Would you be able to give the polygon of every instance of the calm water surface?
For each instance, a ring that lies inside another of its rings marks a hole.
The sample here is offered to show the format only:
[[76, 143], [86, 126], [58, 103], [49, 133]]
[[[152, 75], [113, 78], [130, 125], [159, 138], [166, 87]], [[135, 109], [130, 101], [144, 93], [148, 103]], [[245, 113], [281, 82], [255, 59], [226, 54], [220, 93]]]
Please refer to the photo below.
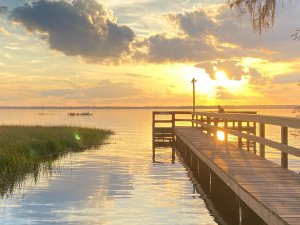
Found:
[[[41, 173], [40, 178], [36, 183], [29, 177], [11, 196], [0, 200], [0, 224], [110, 224], [199, 224], [226, 224], [217, 215], [211, 207], [207, 207], [207, 201], [196, 183], [192, 181], [185, 167], [176, 159], [175, 164], [171, 163], [171, 150], [160, 151], [156, 157], [157, 163], [152, 163], [152, 156], [151, 115], [152, 110], [88, 110], [94, 115], [90, 117], [68, 117], [67, 112], [81, 112], [85, 110], [0, 110], [0, 123], [4, 124], [37, 125], [74, 125], [112, 129], [116, 132], [107, 145], [102, 146], [98, 149], [93, 149], [80, 153], [69, 154], [57, 161], [51, 173]], [[277, 110], [276, 114], [293, 116], [290, 110]], [[278, 162], [278, 154], [270, 152], [268, 156]], [[277, 138], [277, 133], [270, 128], [268, 134]], [[296, 160], [292, 164], [293, 169], [298, 169], [300, 166]], [[300, 141], [295, 138], [291, 141], [297, 146]], [[275, 114], [274, 110], [262, 112]]]
[[[69, 117], [66, 110], [0, 110], [0, 124], [31, 124], [51, 125], [64, 124], [114, 129], [116, 135], [112, 137], [109, 144], [96, 149], [77, 154], [70, 154], [56, 162], [57, 166], [51, 174], [42, 174], [36, 185], [32, 179], [28, 179], [11, 197], [0, 200], [1, 207], [0, 214], [0, 224], [118, 224], [217, 224], [215, 218], [211, 215], [199, 193], [195, 192], [191, 181], [186, 170], [180, 162], [171, 163], [171, 155], [170, 150], [163, 152], [157, 156], [157, 163], [152, 163], [151, 110], [98, 110], [90, 111], [94, 115], [90, 117]], [[47, 113], [47, 115], [40, 115], [40, 113]]]

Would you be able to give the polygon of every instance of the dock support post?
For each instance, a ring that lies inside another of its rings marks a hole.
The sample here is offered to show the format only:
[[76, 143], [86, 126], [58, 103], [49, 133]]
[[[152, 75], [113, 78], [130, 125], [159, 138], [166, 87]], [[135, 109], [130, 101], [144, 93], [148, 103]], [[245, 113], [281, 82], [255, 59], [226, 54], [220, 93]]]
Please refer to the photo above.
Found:
[[[209, 117], [207, 117], [207, 123], [209, 126], [211, 122], [211, 118]], [[211, 135], [211, 132], [209, 127], [207, 130], [207, 134], [210, 135]]]
[[[260, 123], [260, 125], [259, 134], [261, 138], [265, 138], [265, 125], [264, 123]], [[263, 158], [265, 158], [265, 146], [264, 144], [260, 144], [260, 156]]]
[[153, 152], [152, 159], [154, 163], [155, 160], [155, 138], [154, 134], [155, 122], [155, 112], [152, 112], [152, 154]]
[[188, 151], [190, 152], [190, 168], [193, 168], [193, 152], [192, 151]]
[[241, 200], [239, 199], [238, 201], [239, 213], [238, 212], [239, 216], [239, 225], [242, 225], [243, 219], [242, 221], [243, 216], [242, 213], [242, 209]]
[[209, 173], [209, 189], [210, 195], [212, 192], [212, 176], [210, 171]]
[[[288, 143], [288, 128], [286, 127], [281, 127], [281, 143], [287, 145]], [[288, 168], [288, 154], [284, 152], [281, 152], [281, 167], [286, 168]]]
[[200, 174], [200, 168], [199, 163], [200, 163], [198, 158], [197, 163], [197, 178], [199, 178]]
[[175, 135], [174, 131], [175, 125], [175, 114], [176, 113], [172, 112], [172, 145], [171, 143], [172, 149], [172, 162], [174, 165], [175, 161]]

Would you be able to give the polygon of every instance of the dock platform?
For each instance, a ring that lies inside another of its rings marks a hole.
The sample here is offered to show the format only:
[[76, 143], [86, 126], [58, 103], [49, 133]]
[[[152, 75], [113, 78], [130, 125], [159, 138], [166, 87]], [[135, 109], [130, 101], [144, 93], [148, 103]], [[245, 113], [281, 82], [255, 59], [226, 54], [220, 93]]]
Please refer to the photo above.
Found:
[[213, 172], [219, 176], [236, 194], [243, 201], [259, 216], [268, 224], [276, 225], [281, 224], [300, 225], [300, 176], [293, 172], [282, 168], [278, 165], [262, 158], [247, 151], [241, 150], [235, 146], [227, 144], [223, 142], [216, 142], [215, 138], [202, 132], [199, 129], [190, 127], [175, 127], [174, 130], [177, 142], [181, 141], [201, 160], [208, 165]]
[[[237, 215], [234, 224], [246, 224], [293, 225], [300, 225], [300, 175], [288, 169], [289, 165], [289, 154], [300, 160], [300, 149], [293, 145], [289, 145], [289, 130], [300, 133], [300, 118], [259, 115], [255, 113], [229, 113], [165, 111], [161, 112], [155, 111], [153, 115], [153, 157], [155, 161], [155, 148], [165, 146], [172, 147], [172, 162], [177, 151], [185, 163], [191, 170], [194, 176], [209, 186], [209, 191], [216, 200], [223, 199], [224, 195], [229, 195], [225, 198], [225, 207], [233, 207], [229, 211]], [[266, 159], [266, 146], [276, 150], [280, 152], [280, 165]], [[266, 129], [269, 125], [273, 127], [279, 127], [280, 139], [274, 140], [266, 137]], [[253, 223], [246, 221], [249, 215], [253, 215], [254, 220], [259, 222]], [[223, 140], [217, 135], [223, 132]], [[233, 144], [232, 139], [238, 142]]]

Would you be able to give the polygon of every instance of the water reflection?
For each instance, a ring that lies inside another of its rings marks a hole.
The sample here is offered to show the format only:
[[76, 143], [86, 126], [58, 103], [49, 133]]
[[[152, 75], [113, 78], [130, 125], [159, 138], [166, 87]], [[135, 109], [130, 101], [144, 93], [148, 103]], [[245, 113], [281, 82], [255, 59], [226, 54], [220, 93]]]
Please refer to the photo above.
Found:
[[190, 173], [177, 157], [172, 164], [172, 154], [170, 149], [161, 150], [156, 152], [155, 162], [152, 161], [152, 149], [151, 110], [92, 110], [93, 117], [71, 117], [67, 115], [67, 111], [59, 110], [52, 110], [46, 115], [41, 116], [38, 111], [32, 110], [17, 111], [11, 110], [0, 110], [0, 123], [5, 124], [74, 125], [112, 129], [117, 133], [111, 140], [109, 145], [102, 146], [98, 149], [90, 150], [80, 153], [68, 154], [54, 162], [51, 169], [40, 173], [36, 183], [32, 178], [27, 178], [11, 197], [0, 200], [0, 224], [104, 224], [181, 224], [225, 224], [214, 210], [212, 204]]
[[[23, 170], [22, 171], [18, 171], [18, 173], [12, 174], [11, 170], [12, 171], [16, 171], [16, 169], [6, 168], [3, 173], [0, 177], [0, 198], [7, 198], [13, 195], [13, 193], [17, 190], [15, 189], [20, 189], [23, 185], [23, 183], [29, 180], [35, 183], [39, 180], [41, 176], [45, 176], [51, 175], [52, 171], [52, 163], [58, 159], [60, 155], [54, 155], [50, 158], [46, 160], [48, 161], [42, 163], [38, 162], [33, 162], [33, 166], [29, 168], [23, 168]], [[5, 171], [8, 170], [9, 172]]]
[[[36, 112], [26, 112], [20, 120], [29, 124], [37, 123], [42, 124], [66, 123], [76, 125], [94, 126], [113, 129], [116, 133], [111, 144], [102, 146], [98, 149], [66, 155], [54, 163], [50, 175], [41, 173], [36, 184], [29, 178], [12, 197], [0, 200], [2, 207], [0, 211], [0, 224], [142, 224], [216, 224], [215, 219], [208, 210], [202, 196], [195, 189], [186, 169], [177, 159], [172, 163], [170, 150], [159, 152], [154, 163], [152, 162], [151, 133], [151, 111], [121, 111], [123, 112], [95, 110], [92, 117], [87, 118], [83, 117], [74, 119], [65, 116], [65, 112], [53, 111], [40, 119]], [[3, 119], [4, 113], [0, 111], [0, 123]], [[8, 121], [13, 122], [13, 118], [8, 116]], [[110, 118], [115, 118], [113, 122]]]

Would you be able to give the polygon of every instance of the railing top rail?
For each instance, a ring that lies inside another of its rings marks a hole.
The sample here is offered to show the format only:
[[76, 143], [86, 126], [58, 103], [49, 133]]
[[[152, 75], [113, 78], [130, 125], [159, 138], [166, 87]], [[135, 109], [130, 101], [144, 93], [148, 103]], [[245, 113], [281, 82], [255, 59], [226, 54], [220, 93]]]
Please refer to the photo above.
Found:
[[170, 114], [190, 114], [193, 112], [189, 111], [153, 111], [153, 114], [165, 115]]
[[300, 118], [286, 117], [278, 116], [262, 115], [238, 113], [223, 113], [203, 112], [195, 112], [194, 115], [197, 115], [217, 118], [221, 119], [225, 119], [238, 121], [249, 122], [263, 123], [265, 124], [281, 126], [293, 128], [300, 129]]

